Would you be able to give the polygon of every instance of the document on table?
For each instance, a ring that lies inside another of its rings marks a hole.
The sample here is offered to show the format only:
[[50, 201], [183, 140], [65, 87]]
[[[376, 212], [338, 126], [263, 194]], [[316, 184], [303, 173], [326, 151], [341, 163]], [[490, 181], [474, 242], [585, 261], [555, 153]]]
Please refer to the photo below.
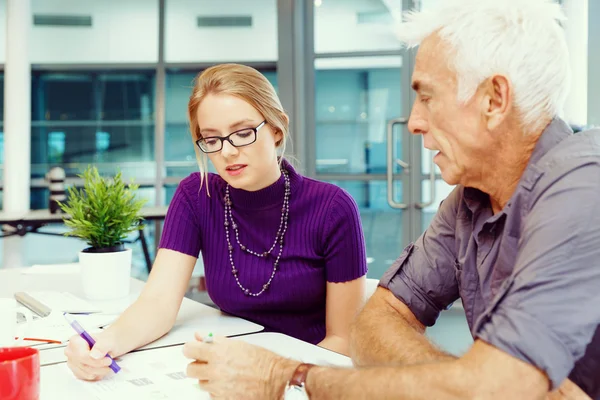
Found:
[[201, 389], [196, 380], [187, 377], [185, 373], [188, 364], [193, 361], [184, 357], [181, 346], [131, 353], [116, 360], [121, 367], [121, 371], [97, 382], [86, 382], [75, 379], [65, 364], [61, 364], [49, 367], [45, 367], [42, 384], [53, 384], [53, 390], [59, 390], [57, 398], [61, 398], [59, 394], [69, 394], [78, 393], [85, 394], [87, 399], [99, 400], [134, 399], [147, 399], [151, 400], [164, 399], [200, 399], [210, 399], [209, 394]]
[[43, 265], [36, 264], [22, 270], [22, 274], [30, 275], [31, 274], [41, 274], [45, 275], [49, 274], [53, 275], [60, 274], [69, 274], [78, 273], [81, 271], [81, 267], [79, 263], [70, 263], [66, 264], [51, 264]]
[[[62, 342], [67, 342], [69, 338], [76, 334], [72, 327], [66, 321], [62, 313], [56, 312], [52, 312], [48, 317], [36, 319], [25, 327], [25, 336], [31, 338], [45, 339], [54, 340]], [[118, 318], [118, 314], [92, 314], [88, 315], [77, 315], [73, 316], [84, 328], [90, 332], [96, 332], [101, 328], [113, 322]]]

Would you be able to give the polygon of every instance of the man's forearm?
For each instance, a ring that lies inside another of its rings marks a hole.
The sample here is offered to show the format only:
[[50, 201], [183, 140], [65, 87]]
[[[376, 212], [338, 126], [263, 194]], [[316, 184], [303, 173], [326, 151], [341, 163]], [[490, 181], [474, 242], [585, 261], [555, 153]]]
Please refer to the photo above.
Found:
[[[449, 400], [460, 399], [464, 400], [477, 399], [497, 400], [514, 399], [541, 400], [546, 398], [550, 384], [545, 373], [537, 368], [502, 351], [482, 341], [476, 341], [469, 351], [459, 359], [447, 361], [401, 366], [387, 366], [356, 368], [331, 368], [318, 366], [311, 369], [308, 374], [305, 387], [311, 400], [340, 399], [364, 399]], [[285, 384], [292, 376], [299, 362], [278, 357], [273, 363], [268, 379], [270, 392], [268, 398], [281, 398]]]
[[397, 312], [392, 308], [386, 305], [368, 304], [358, 317], [352, 329], [350, 348], [350, 354], [355, 364], [359, 366], [412, 364], [414, 363], [453, 360], [455, 357], [439, 349], [424, 336], [424, 332], [413, 326]]
[[[474, 398], [477, 388], [468, 372], [456, 360], [431, 364], [425, 364], [402, 367], [372, 367], [356, 369], [343, 368], [315, 367], [309, 371], [306, 383], [306, 389], [311, 400], [346, 399], [387, 399], [428, 400], [432, 399], [441, 400], [462, 400]], [[286, 380], [290, 378], [298, 362], [281, 358], [273, 369], [271, 384], [271, 398], [281, 398]]]
[[516, 399], [543, 400], [547, 394], [529, 382], [523, 382], [518, 385], [483, 385], [477, 382], [477, 377], [474, 372], [456, 360], [436, 363], [415, 365], [402, 367], [374, 367], [358, 369], [335, 369], [323, 367], [316, 367], [309, 372], [306, 384], [306, 388], [311, 400], [351, 399], [438, 400], [502, 399], [512, 398]]
[[333, 335], [328, 335], [317, 345], [327, 349], [348, 356], [348, 339], [339, 336]]
[[444, 362], [436, 364], [426, 364], [403, 367], [374, 367], [358, 369], [336, 369], [316, 367], [311, 370], [308, 376], [306, 387], [311, 400], [341, 399], [373, 399], [448, 400], [473, 398], [471, 391], [473, 386], [468, 384], [469, 380], [461, 369], [455, 367], [452, 362]]

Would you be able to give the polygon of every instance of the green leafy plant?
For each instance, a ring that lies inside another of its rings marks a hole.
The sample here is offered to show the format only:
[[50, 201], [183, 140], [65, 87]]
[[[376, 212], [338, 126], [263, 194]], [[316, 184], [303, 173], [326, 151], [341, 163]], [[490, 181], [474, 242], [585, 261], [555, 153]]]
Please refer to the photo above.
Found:
[[117, 173], [113, 178], [104, 178], [100, 176], [96, 167], [90, 166], [80, 176], [84, 181], [84, 186], [82, 190], [73, 186], [68, 189], [67, 203], [59, 203], [61, 209], [69, 215], [64, 220], [65, 225], [72, 229], [64, 235], [78, 237], [84, 240], [91, 247], [91, 251], [122, 246], [122, 241], [133, 231], [143, 229], [141, 211], [142, 206], [146, 203], [146, 199], [136, 199], [136, 192], [139, 186], [132, 183], [128, 184], [123, 182], [121, 172]]

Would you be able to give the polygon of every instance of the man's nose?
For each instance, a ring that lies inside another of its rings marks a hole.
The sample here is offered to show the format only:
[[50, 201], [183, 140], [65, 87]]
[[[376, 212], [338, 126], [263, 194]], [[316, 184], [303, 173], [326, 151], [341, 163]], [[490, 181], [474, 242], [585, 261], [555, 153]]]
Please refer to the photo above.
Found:
[[408, 123], [408, 127], [409, 131], [413, 134], [423, 134], [427, 133], [428, 129], [428, 123], [426, 119], [422, 113], [421, 113], [416, 104], [415, 104], [411, 112]]

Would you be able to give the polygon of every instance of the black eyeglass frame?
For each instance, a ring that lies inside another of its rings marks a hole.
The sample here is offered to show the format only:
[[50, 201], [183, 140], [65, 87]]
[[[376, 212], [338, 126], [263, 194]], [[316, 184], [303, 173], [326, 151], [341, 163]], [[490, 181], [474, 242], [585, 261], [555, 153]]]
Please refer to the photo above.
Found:
[[[221, 151], [223, 147], [223, 142], [226, 140], [233, 146], [237, 148], [247, 146], [256, 142], [258, 130], [259, 130], [266, 124], [266, 120], [263, 120], [259, 125], [253, 128], [246, 128], [235, 131], [226, 136], [216, 136], [204, 137], [199, 139], [195, 142], [198, 147], [202, 152], [206, 154], [215, 153]], [[241, 145], [234, 144], [230, 137], [241, 132], [248, 130], [252, 130], [254, 133], [254, 139], [252, 142]], [[221, 144], [219, 149], [211, 151], [207, 151], [202, 148], [201, 143], [209, 139], [219, 139]]]

